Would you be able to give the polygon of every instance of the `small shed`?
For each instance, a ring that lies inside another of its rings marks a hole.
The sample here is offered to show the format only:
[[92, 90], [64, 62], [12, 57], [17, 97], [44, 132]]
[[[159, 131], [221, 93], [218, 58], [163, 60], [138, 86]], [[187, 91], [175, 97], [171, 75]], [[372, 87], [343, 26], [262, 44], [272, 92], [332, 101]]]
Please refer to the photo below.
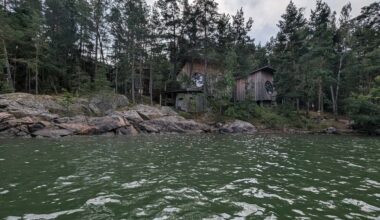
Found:
[[206, 108], [205, 103], [206, 105], [206, 100], [202, 90], [198, 89], [182, 89], [184, 90], [180, 90], [168, 92], [167, 93], [168, 96], [170, 93], [170, 96], [175, 97], [175, 108], [178, 110], [191, 113], [195, 113], [204, 112]]
[[236, 102], [237, 101], [239, 102], [248, 100], [262, 103], [275, 101], [276, 97], [276, 93], [273, 84], [274, 80], [274, 76], [275, 70], [268, 66], [261, 68], [256, 70], [252, 72], [247, 76], [241, 77], [236, 78], [236, 85], [234, 97]]

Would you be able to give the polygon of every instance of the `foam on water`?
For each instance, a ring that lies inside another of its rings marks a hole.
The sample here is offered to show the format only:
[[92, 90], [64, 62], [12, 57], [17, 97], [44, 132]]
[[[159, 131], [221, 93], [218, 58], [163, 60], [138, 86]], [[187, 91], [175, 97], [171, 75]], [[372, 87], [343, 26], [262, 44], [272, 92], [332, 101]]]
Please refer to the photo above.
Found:
[[2, 192], [1, 190], [0, 195], [4, 195], [9, 193], [9, 190], [5, 190], [3, 191]]
[[266, 209], [254, 204], [250, 204], [245, 202], [233, 202], [234, 205], [238, 206], [243, 209], [242, 210], [234, 214], [237, 216], [242, 217], [247, 217], [251, 215], [255, 215], [259, 216], [263, 215], [263, 214], [265, 210]]
[[86, 201], [86, 205], [103, 206], [109, 203], [114, 203], [119, 204], [121, 203], [119, 199], [117, 199], [121, 197], [118, 195], [105, 195], [90, 199]]
[[69, 210], [56, 212], [47, 214], [28, 214], [24, 215], [21, 219], [26, 220], [48, 220], [55, 219], [62, 216], [66, 215], [70, 215], [76, 213], [85, 211], [82, 209], [72, 209], [74, 210]]
[[369, 213], [376, 212], [380, 212], [380, 208], [369, 204], [363, 201], [358, 200], [354, 199], [347, 198], [343, 200], [343, 204], [344, 203], [356, 206], [360, 208], [363, 212]]
[[127, 189], [133, 189], [141, 187], [146, 183], [147, 183], [147, 180], [143, 179], [144, 180], [135, 181], [127, 183], [122, 184], [122, 188]]

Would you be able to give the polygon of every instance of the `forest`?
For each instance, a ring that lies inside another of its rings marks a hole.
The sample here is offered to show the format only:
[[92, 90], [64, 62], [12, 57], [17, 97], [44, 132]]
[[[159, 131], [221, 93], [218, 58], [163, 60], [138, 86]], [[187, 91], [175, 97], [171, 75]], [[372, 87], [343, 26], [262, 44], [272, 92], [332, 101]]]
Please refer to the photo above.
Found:
[[358, 16], [353, 17], [351, 4], [347, 3], [339, 12], [335, 12], [323, 0], [317, 0], [310, 17], [306, 17], [306, 9], [297, 7], [291, 0], [277, 25], [279, 30], [265, 45], [255, 43], [250, 34], [254, 28], [254, 20], [245, 16], [243, 8], [232, 15], [219, 12], [217, 1], [211, 0], [158, 0], [151, 6], [142, 0], [4, 0], [0, 4], [0, 64], [2, 72], [0, 79], [0, 93], [21, 92], [36, 94], [56, 94], [69, 93], [77, 96], [93, 92], [108, 91], [127, 95], [133, 103], [143, 102], [143, 93], [140, 89], [143, 75], [149, 75], [149, 100], [153, 103], [153, 98], [176, 82], [176, 76], [183, 63], [189, 59], [197, 59], [218, 64], [224, 71], [218, 94], [210, 98], [210, 103], [226, 109], [225, 114], [239, 116], [244, 106], [237, 106], [225, 92], [234, 87], [234, 78], [248, 73], [254, 69], [264, 66], [270, 66], [276, 69], [275, 78], [278, 107], [307, 115], [309, 111], [328, 112], [335, 115], [349, 115], [355, 122], [355, 126], [360, 129], [380, 129], [380, 2], [377, 1], [363, 8]]

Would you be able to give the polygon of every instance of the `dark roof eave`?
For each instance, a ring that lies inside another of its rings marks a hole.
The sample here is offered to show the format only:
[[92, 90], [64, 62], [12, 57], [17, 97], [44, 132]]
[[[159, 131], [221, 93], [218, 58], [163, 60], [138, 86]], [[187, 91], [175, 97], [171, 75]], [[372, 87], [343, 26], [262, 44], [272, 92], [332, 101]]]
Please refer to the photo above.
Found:
[[182, 93], [203, 93], [203, 90], [201, 89], [184, 89], [180, 90], [175, 90], [162, 92], [167, 94], [172, 93], [177, 93], [175, 94]]
[[246, 78], [246, 77], [254, 74], [258, 72], [266, 70], [266, 72], [268, 72], [273, 74], [277, 71], [275, 69], [269, 66], [265, 66], [263, 67], [262, 67], [253, 71], [246, 76], [239, 76], [234, 78], [237, 80], [242, 79]]

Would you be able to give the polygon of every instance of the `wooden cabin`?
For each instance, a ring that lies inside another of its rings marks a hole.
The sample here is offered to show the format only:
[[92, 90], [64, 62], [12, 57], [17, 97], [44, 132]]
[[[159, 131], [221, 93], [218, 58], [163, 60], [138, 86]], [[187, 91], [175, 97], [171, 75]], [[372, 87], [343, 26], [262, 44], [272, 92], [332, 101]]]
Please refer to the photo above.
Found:
[[275, 70], [267, 65], [266, 67], [261, 68], [251, 72], [248, 76], [236, 78], [236, 85], [234, 97], [235, 101], [239, 102], [246, 101], [254, 101], [258, 103], [271, 103], [275, 102], [276, 98], [276, 93], [273, 85], [274, 79], [273, 81]]
[[177, 76], [177, 80], [180, 84], [180, 89], [172, 91], [166, 92], [166, 97], [171, 97], [175, 99], [175, 108], [182, 111], [194, 113], [203, 112], [207, 109], [206, 102], [206, 97], [204, 93], [207, 89], [207, 95], [212, 96], [214, 89], [214, 85], [218, 78], [218, 77], [222, 75], [222, 72], [218, 65], [212, 62], [208, 62], [207, 69], [205, 69], [204, 61], [200, 59], [192, 59], [194, 60], [189, 60], [184, 63]]
[[177, 76], [177, 81], [181, 82], [181, 89], [203, 89], [205, 85], [209, 94], [212, 93], [214, 83], [218, 77], [222, 75], [222, 71], [219, 66], [215, 63], [209, 61], [207, 65], [207, 69], [205, 68], [205, 64], [203, 60], [199, 59], [195, 59], [186, 61], [180, 70]]

